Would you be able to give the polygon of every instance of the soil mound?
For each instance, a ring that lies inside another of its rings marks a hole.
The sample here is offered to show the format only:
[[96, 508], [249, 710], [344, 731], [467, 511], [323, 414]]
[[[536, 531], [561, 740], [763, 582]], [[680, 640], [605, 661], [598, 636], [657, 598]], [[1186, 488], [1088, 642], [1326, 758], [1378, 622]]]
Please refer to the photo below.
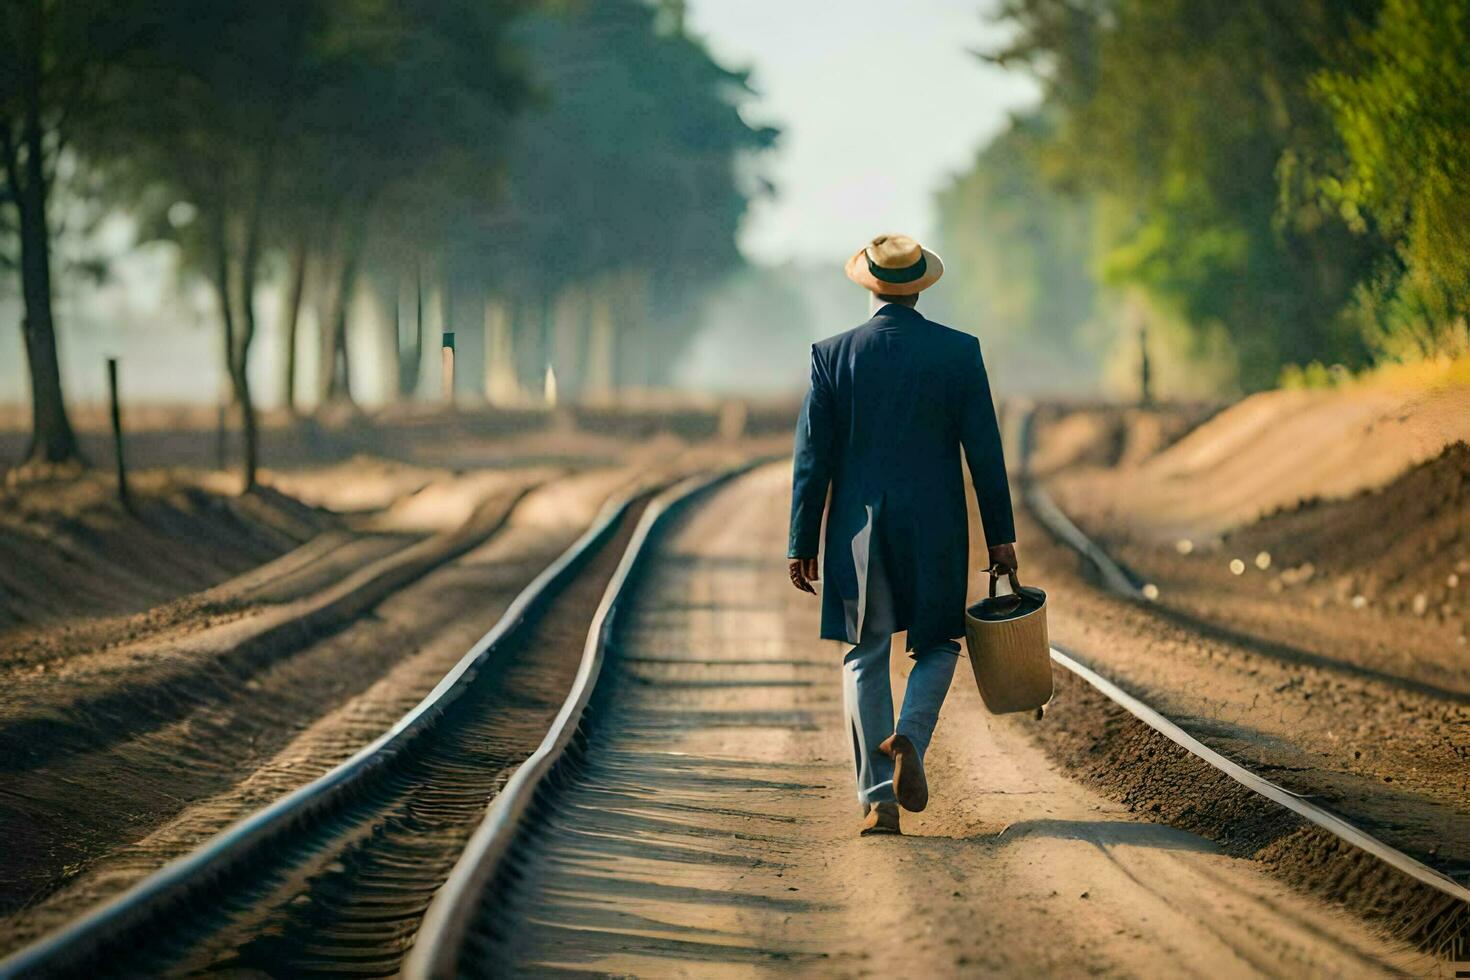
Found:
[[1312, 499], [1341, 499], [1391, 483], [1414, 466], [1435, 458], [1454, 442], [1470, 440], [1470, 387], [1455, 386], [1423, 391], [1357, 386], [1333, 391], [1273, 391], [1252, 396], [1224, 410], [1164, 450], [1136, 465], [1121, 464], [1104, 471], [1089, 459], [1059, 475], [1052, 488], [1064, 510], [1081, 517], [1098, 516], [1107, 524], [1165, 544], [1182, 537], [1205, 538], [1251, 523], [1262, 516]]
[[1029, 462], [1033, 475], [1045, 477], [1072, 467], [1106, 468], [1138, 465], [1167, 449], [1196, 428], [1216, 410], [1215, 406], [1204, 403], [1187, 403], [1151, 408], [1104, 405], [1083, 407], [1053, 404], [1038, 405], [1034, 414]]
[[138, 473], [130, 481], [134, 505], [131, 512], [118, 504], [111, 479], [92, 473], [77, 479], [15, 486], [0, 490], [0, 646], [8, 646], [17, 632], [85, 617], [128, 615], [215, 585], [289, 551], [330, 525], [334, 518], [267, 487], [240, 497], [208, 478], [177, 472]]
[[1433, 460], [1418, 465], [1386, 487], [1337, 502], [1310, 501], [1295, 509], [1274, 514], [1226, 538], [1228, 550], [1254, 554], [1267, 553], [1280, 571], [1268, 582], [1273, 591], [1302, 593], [1319, 606], [1342, 602], [1359, 611], [1371, 607], [1388, 614], [1405, 614], [1442, 625], [1460, 626], [1467, 613], [1466, 597], [1470, 595], [1470, 443], [1456, 441]]

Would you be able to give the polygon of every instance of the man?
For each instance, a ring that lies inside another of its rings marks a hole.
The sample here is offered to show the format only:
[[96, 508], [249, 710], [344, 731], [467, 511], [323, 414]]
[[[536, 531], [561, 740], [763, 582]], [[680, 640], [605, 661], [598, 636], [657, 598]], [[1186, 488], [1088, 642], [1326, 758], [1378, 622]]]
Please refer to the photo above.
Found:
[[[877, 236], [846, 264], [848, 277], [874, 294], [879, 307], [867, 323], [812, 346], [811, 383], [797, 426], [789, 551], [791, 581], [798, 589], [815, 594], [814, 581], [822, 579], [821, 637], [854, 645], [843, 661], [845, 704], [864, 819], [862, 833], [900, 833], [899, 808], [923, 811], [929, 796], [923, 761], [957, 662], [968, 583], [968, 523], [960, 456], [962, 447], [978, 500], [991, 565], [1010, 572], [1018, 567], [1008, 482], [989, 384], [977, 338], [925, 319], [915, 308], [919, 294], [943, 274], [941, 259], [905, 235]], [[891, 634], [904, 631], [913, 663], [896, 727], [888, 673]], [[823, 512], [830, 488], [822, 569], [817, 571]]]

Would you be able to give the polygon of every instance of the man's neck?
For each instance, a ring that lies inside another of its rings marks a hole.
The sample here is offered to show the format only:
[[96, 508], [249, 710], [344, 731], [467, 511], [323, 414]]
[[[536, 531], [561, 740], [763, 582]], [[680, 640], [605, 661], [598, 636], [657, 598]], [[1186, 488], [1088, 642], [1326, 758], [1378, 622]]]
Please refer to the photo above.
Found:
[[[869, 313], [870, 317], [876, 315], [879, 310], [883, 307], [890, 304], [893, 301], [882, 299], [878, 294], [869, 292]], [[905, 304], [895, 303], [895, 305], [911, 309], [916, 308]]]

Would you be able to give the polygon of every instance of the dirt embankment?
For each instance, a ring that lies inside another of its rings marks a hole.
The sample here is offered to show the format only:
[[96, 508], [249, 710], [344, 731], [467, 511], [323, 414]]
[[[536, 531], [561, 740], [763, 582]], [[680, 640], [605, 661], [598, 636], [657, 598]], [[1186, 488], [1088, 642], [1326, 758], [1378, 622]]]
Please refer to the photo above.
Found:
[[[1363, 385], [1334, 391], [1276, 391], [1254, 395], [1214, 415], [1166, 448], [1145, 457], [1096, 460], [1075, 453], [1050, 469], [1038, 470], [1066, 510], [1109, 531], [1172, 546], [1179, 538], [1205, 539], [1248, 524], [1270, 514], [1317, 500], [1339, 500], [1392, 483], [1415, 465], [1432, 460], [1455, 442], [1470, 440], [1470, 385], [1421, 391]], [[1044, 463], [1049, 444], [1060, 444], [1068, 431], [1091, 424], [1086, 411], [1062, 413], [1037, 441], [1035, 462]]]
[[[1057, 470], [1047, 482], [1061, 506], [1091, 536], [1157, 590], [1160, 604], [1263, 642], [1284, 645], [1309, 657], [1343, 662], [1422, 686], [1470, 696], [1470, 444], [1470, 390], [1450, 389], [1416, 396], [1399, 392], [1267, 393], [1227, 409], [1151, 459], [1103, 467], [1084, 459]], [[1061, 418], [1039, 443], [1055, 447], [1091, 422], [1085, 415]]]
[[1321, 657], [1342, 660], [1409, 681], [1470, 696], [1470, 444], [1452, 444], [1438, 458], [1418, 465], [1386, 487], [1334, 502], [1315, 501], [1271, 516], [1199, 545], [1181, 543], [1162, 549], [1131, 541], [1114, 542], [1115, 553], [1159, 585], [1161, 602], [1253, 636], [1286, 643]]
[[1219, 406], [1211, 403], [1190, 403], [1148, 408], [1108, 404], [1088, 405], [1045, 403], [1031, 408], [1030, 443], [1025, 457], [1031, 475], [1043, 479], [1079, 470], [1090, 472], [1137, 466], [1164, 452], [1219, 411]]
[[335, 525], [334, 516], [269, 488], [241, 497], [210, 474], [161, 471], [137, 474], [131, 484], [133, 509], [120, 506], [111, 478], [91, 473], [75, 479], [0, 488], [0, 636], [1, 660], [9, 661], [39, 630], [81, 628], [83, 618], [123, 616], [150, 609], [184, 594], [199, 592], [282, 555]]
[[[1053, 597], [1052, 638], [1163, 712], [1213, 748], [1299, 793], [1307, 794], [1400, 849], [1454, 876], [1469, 868], [1470, 655], [1464, 643], [1470, 528], [1470, 448], [1452, 438], [1470, 425], [1470, 391], [1453, 389], [1416, 393], [1351, 389], [1329, 393], [1273, 392], [1227, 408], [1147, 460], [1110, 465], [1073, 453], [1042, 479], [1067, 514], [1158, 594], [1154, 603], [1130, 603], [1099, 587], [1086, 562], [1047, 535], [1026, 511], [1020, 515], [1023, 563]], [[1046, 736], [1055, 757], [1119, 798], [1214, 837], [1210, 822], [1230, 809], [1191, 810], [1197, 794], [1166, 792], [1167, 779], [1137, 780], [1149, 760], [1119, 765], [1134, 749], [1118, 722], [1087, 706], [1088, 692], [1067, 689]], [[1235, 840], [1224, 826], [1222, 841], [1283, 865], [1290, 878], [1306, 870], [1322, 847], [1286, 826], [1262, 838]], [[1037, 432], [1038, 447], [1084, 444], [1075, 433], [1097, 422], [1058, 414]], [[1360, 880], [1365, 901], [1389, 901], [1396, 885]]]

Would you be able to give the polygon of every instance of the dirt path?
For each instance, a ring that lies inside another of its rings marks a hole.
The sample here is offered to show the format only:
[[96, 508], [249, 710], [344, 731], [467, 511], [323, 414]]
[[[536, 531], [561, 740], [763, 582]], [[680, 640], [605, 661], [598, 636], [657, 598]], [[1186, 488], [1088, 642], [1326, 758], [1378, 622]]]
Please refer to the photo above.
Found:
[[934, 800], [928, 812], [906, 816], [904, 839], [859, 839], [849, 760], [840, 722], [839, 646], [816, 639], [817, 604], [788, 586], [783, 564], [789, 469], [763, 467], [693, 509], [661, 543], [619, 637], [615, 699], [580, 775], [534, 842], [518, 891], [486, 909], [517, 974], [581, 971], [656, 976], [746, 975], [771, 972], [917, 976], [980, 972], [1006, 975], [1365, 976], [1413, 968], [1419, 961], [1342, 914], [1299, 896], [1199, 837], [1142, 821], [1060, 773], [1028, 736], [1028, 722], [988, 718], [962, 664], [929, 758]]

